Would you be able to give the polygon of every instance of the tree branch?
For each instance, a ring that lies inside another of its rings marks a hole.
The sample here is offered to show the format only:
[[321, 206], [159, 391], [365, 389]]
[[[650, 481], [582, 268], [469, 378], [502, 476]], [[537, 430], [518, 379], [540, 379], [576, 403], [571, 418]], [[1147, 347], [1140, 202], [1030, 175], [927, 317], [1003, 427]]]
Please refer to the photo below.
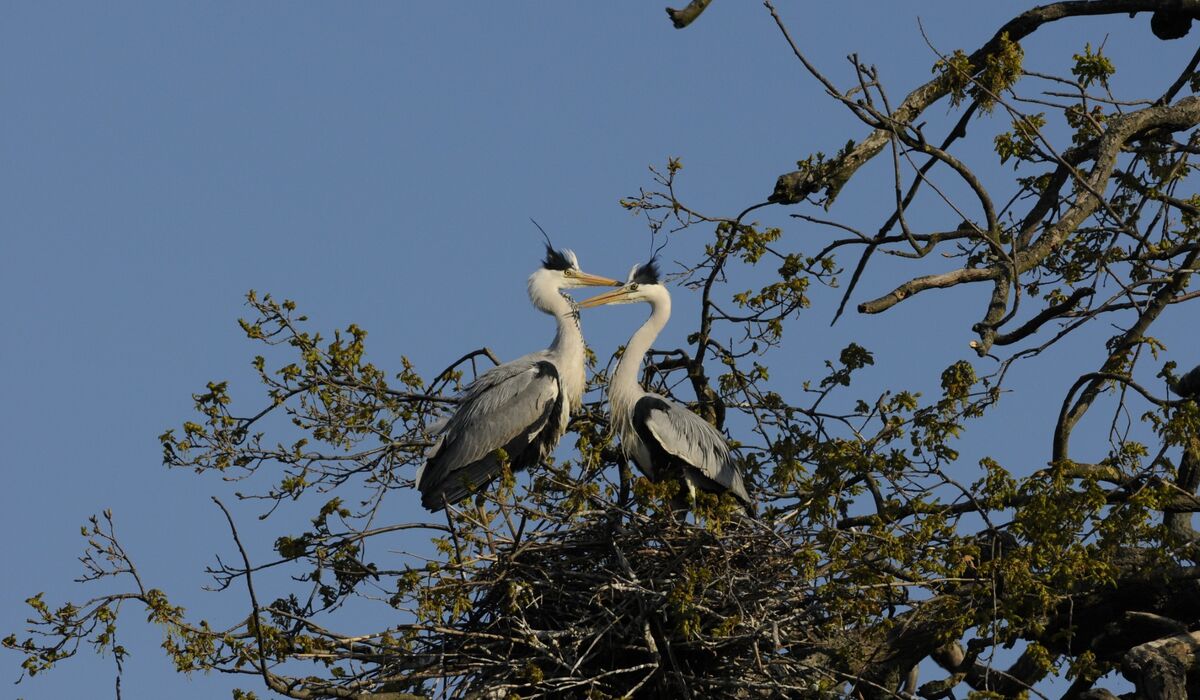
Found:
[[687, 27], [699, 17], [709, 5], [712, 0], [692, 0], [684, 9], [678, 10], [667, 7], [666, 11], [676, 29], [682, 29]]
[[[970, 55], [968, 59], [976, 76], [987, 64], [987, 59], [999, 50], [1002, 44], [1001, 37], [1006, 36], [1009, 41], [1018, 42], [1031, 34], [1045, 24], [1072, 17], [1114, 14], [1132, 14], [1158, 10], [1162, 5], [1161, 0], [1071, 0], [1037, 7], [1019, 15], [1002, 26], [989, 41]], [[828, 185], [829, 181], [844, 183], [864, 164], [876, 155], [887, 145], [892, 129], [878, 128], [837, 158], [824, 182], [815, 181], [811, 172], [799, 170], [778, 176], [770, 201], [781, 204], [796, 204]], [[950, 81], [944, 76], [939, 76], [910, 92], [893, 114], [895, 121], [901, 124], [910, 124], [927, 108], [948, 94], [951, 88]], [[1181, 11], [1194, 11], [1200, 7], [1200, 0], [1180, 0]]]
[[1197, 652], [1200, 648], [1200, 632], [1191, 632], [1148, 642], [1133, 648], [1125, 656], [1121, 665], [1121, 673], [1136, 686], [1140, 697], [1150, 700], [1186, 700], [1190, 697], [1186, 674], [1198, 668]]

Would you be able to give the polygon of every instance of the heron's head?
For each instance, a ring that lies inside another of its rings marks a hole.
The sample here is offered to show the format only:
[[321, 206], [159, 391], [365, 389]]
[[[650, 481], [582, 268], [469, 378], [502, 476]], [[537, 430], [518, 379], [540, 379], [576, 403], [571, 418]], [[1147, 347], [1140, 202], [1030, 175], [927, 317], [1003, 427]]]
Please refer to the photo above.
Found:
[[649, 262], [635, 266], [631, 269], [627, 281], [618, 289], [603, 293], [578, 303], [581, 308], [587, 308], [609, 304], [624, 304], [659, 300], [667, 295], [666, 287], [660, 282], [658, 265], [655, 259], [651, 259]]
[[556, 249], [547, 244], [546, 254], [541, 267], [530, 277], [531, 286], [535, 283], [545, 284], [556, 289], [560, 289], [593, 286], [621, 286], [622, 283], [616, 280], [587, 273], [581, 270], [575, 253], [567, 249]]

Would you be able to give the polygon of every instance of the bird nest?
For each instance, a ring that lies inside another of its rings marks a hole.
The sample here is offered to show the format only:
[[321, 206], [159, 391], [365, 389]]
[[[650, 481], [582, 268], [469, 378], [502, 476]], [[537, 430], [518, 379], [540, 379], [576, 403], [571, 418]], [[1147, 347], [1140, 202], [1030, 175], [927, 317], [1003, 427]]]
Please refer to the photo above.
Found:
[[[455, 688], [454, 694], [500, 697], [741, 697], [820, 692], [823, 654], [808, 636], [822, 607], [814, 594], [814, 562], [776, 528], [742, 515], [711, 512], [698, 523], [681, 520], [677, 512], [628, 510], [611, 503], [599, 506], [558, 523], [515, 535], [503, 543], [455, 535], [451, 560], [458, 563], [422, 586], [431, 610], [445, 611], [448, 599], [463, 598], [457, 614], [438, 618], [412, 645], [424, 667], [408, 677], [435, 677]], [[827, 676], [829, 686], [841, 682]]]

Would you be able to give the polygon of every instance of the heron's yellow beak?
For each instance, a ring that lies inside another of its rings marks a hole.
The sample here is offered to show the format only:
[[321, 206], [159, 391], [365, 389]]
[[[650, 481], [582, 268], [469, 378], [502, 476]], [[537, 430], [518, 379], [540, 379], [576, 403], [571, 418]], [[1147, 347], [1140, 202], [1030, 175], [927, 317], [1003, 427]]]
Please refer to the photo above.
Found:
[[582, 301], [576, 305], [581, 308], [589, 308], [615, 302], [621, 299], [631, 291], [623, 284], [620, 289], [615, 290], [599, 294]]
[[584, 286], [621, 286], [625, 284], [616, 280], [580, 271], [571, 271], [566, 274], [572, 279], [575, 280], [580, 284]]

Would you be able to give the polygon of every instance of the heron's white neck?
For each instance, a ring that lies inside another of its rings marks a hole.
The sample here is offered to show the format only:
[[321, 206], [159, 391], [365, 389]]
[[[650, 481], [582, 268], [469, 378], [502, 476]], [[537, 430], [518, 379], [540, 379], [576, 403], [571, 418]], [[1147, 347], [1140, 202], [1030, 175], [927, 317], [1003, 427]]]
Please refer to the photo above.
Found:
[[570, 404], [576, 409], [580, 403], [586, 378], [584, 371], [585, 348], [579, 320], [578, 309], [570, 299], [562, 293], [557, 279], [535, 273], [529, 280], [529, 296], [535, 308], [554, 317], [556, 322], [556, 334], [548, 350], [560, 367], [560, 378]]
[[632, 336], [609, 383], [609, 395], [610, 407], [614, 415], [619, 414], [624, 415], [631, 411], [633, 404], [642, 396], [643, 391], [638, 381], [638, 374], [645, 356], [653, 343], [669, 319], [671, 311], [671, 299], [665, 288], [661, 288], [661, 292], [649, 298], [651, 313], [648, 319]]
[[570, 352], [577, 346], [582, 357], [583, 340], [579, 322], [578, 311], [574, 304], [562, 293], [560, 288], [553, 279], [535, 275], [529, 281], [529, 295], [532, 303], [537, 309], [554, 317], [556, 321], [557, 329], [555, 337], [549, 348], [550, 352]]

